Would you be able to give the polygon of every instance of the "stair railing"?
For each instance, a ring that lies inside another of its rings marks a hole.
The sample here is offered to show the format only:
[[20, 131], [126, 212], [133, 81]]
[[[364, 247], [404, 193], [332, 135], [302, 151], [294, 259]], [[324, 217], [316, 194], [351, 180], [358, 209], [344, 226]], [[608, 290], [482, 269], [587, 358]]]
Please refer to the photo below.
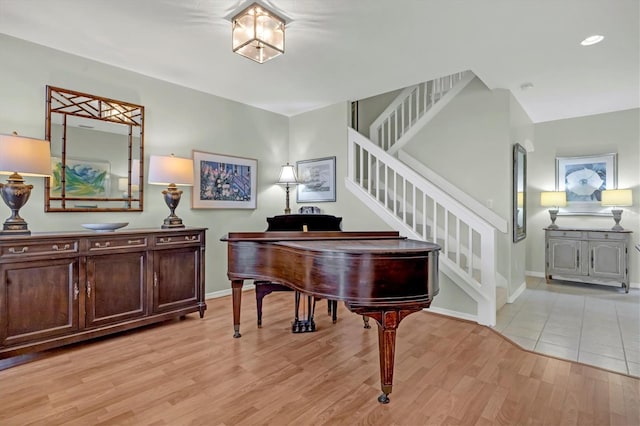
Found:
[[347, 185], [360, 199], [375, 210], [383, 211], [387, 218], [392, 217], [395, 225], [401, 225], [404, 235], [440, 244], [442, 248], [440, 255], [441, 270], [456, 274], [458, 285], [478, 302], [478, 323], [490, 325], [495, 325], [497, 250], [496, 229], [469, 209], [356, 131], [349, 128], [348, 170]]
[[421, 128], [419, 121], [423, 117], [435, 115], [440, 108], [436, 107], [440, 101], [462, 81], [464, 86], [475, 76], [469, 71], [464, 71], [421, 83], [405, 88], [372, 124], [369, 129], [369, 137], [378, 146], [392, 154], [399, 148], [398, 144], [403, 140], [409, 140], [415, 132]]

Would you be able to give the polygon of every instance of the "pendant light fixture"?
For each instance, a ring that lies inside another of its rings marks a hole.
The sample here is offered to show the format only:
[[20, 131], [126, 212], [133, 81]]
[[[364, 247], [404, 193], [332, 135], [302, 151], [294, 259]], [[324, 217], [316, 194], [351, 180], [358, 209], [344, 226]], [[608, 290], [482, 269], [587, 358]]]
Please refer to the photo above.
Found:
[[258, 3], [253, 3], [238, 13], [231, 19], [232, 23], [232, 48], [234, 52], [259, 63], [263, 63], [284, 53], [284, 42], [285, 20], [262, 5]]

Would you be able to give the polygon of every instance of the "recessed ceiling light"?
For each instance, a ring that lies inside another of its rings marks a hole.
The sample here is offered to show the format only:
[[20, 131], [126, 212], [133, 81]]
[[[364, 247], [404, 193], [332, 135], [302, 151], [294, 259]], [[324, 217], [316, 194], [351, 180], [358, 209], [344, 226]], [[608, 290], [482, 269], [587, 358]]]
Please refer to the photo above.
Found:
[[530, 89], [534, 87], [533, 83], [529, 82], [525, 82], [520, 85], [520, 89], [524, 91]]
[[604, 39], [604, 36], [600, 35], [591, 35], [583, 40], [580, 44], [583, 46], [588, 46], [596, 44], [600, 42]]

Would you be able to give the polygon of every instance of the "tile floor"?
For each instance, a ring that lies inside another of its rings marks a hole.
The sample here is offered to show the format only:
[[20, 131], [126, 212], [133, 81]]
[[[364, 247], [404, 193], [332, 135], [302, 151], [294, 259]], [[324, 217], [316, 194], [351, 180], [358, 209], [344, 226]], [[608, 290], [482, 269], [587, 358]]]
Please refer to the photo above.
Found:
[[498, 312], [496, 330], [526, 349], [560, 358], [576, 361], [635, 376], [640, 378], [640, 289], [631, 288], [629, 293], [625, 293], [621, 288], [557, 281], [547, 284], [544, 278], [528, 277], [526, 290], [514, 303], [504, 305]]

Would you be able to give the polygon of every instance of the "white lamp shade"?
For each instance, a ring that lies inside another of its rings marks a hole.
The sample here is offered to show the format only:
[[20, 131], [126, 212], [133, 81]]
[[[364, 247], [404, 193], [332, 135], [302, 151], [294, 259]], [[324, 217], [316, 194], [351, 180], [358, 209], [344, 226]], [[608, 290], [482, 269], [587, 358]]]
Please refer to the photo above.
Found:
[[290, 165], [288, 164], [282, 166], [280, 175], [279, 179], [277, 183], [280, 184], [294, 184], [298, 183], [297, 177], [294, 166]]
[[518, 192], [517, 195], [517, 207], [519, 208], [523, 207], [524, 203], [524, 192]]
[[632, 206], [632, 189], [617, 189], [615, 190], [606, 190], [602, 191], [601, 206]]
[[567, 205], [566, 196], [566, 192], [562, 191], [549, 191], [547, 192], [541, 192], [540, 197], [540, 202], [541, 206], [548, 207], [564, 207]]
[[49, 141], [29, 138], [13, 135], [0, 135], [0, 174], [12, 174], [16, 172], [25, 176], [50, 176], [52, 171], [51, 162], [50, 145]]
[[172, 156], [157, 156], [153, 155], [150, 157], [148, 181], [150, 184], [165, 185], [174, 184], [178, 186], [192, 186], [194, 182], [194, 173], [193, 160], [188, 158], [184, 158]]

